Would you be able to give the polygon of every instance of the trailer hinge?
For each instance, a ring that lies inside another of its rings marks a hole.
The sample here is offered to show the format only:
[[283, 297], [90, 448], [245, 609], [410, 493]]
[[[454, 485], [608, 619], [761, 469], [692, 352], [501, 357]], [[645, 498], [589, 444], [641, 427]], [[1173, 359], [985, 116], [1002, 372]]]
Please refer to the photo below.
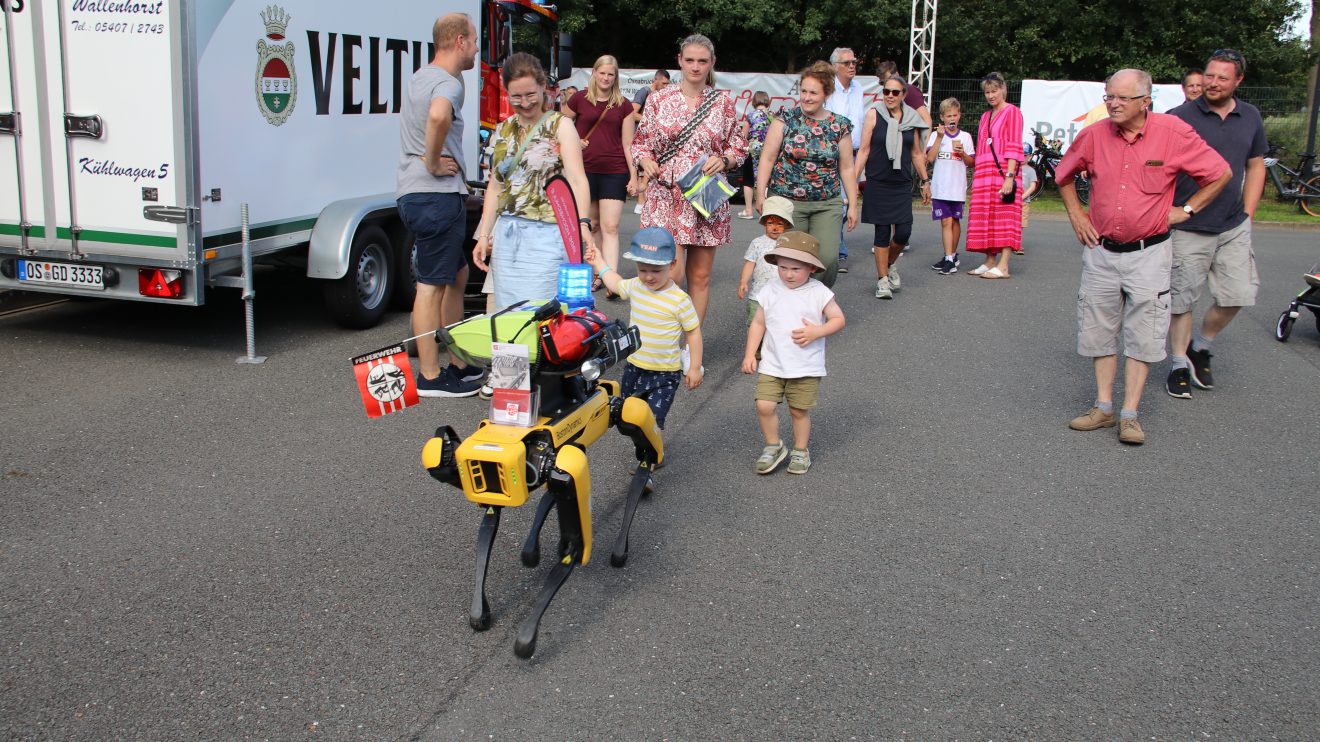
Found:
[[104, 123], [100, 116], [95, 114], [83, 116], [65, 113], [64, 118], [64, 124], [66, 136], [71, 137], [80, 137], [100, 139], [104, 131]]
[[149, 220], [178, 224], [196, 224], [198, 217], [198, 209], [189, 207], [167, 206], [144, 206], [143, 211], [144, 217]]
[[5, 113], [0, 113], [0, 134], [7, 134], [16, 136], [20, 134], [20, 114], [16, 112], [9, 112]]

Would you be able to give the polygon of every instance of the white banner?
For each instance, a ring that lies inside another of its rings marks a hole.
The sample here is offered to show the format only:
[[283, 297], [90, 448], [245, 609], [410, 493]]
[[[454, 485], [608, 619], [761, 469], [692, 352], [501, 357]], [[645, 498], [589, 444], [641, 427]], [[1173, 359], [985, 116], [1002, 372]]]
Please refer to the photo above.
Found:
[[[765, 91], [771, 99], [770, 111], [774, 112], [783, 109], [790, 109], [798, 106], [797, 93], [798, 75], [748, 72], [716, 72], [716, 88], [729, 92], [733, 98], [739, 117], [743, 116], [751, 107], [751, 98], [756, 91]], [[655, 70], [623, 69], [620, 73], [620, 85], [622, 93], [631, 100], [638, 90], [650, 84], [654, 78]], [[878, 100], [880, 85], [878, 77], [858, 75], [855, 80], [861, 84], [867, 106]], [[573, 76], [565, 83], [561, 81], [561, 88], [569, 83], [580, 90], [585, 88], [590, 75], [590, 68], [575, 68]], [[679, 79], [678, 71], [670, 70], [671, 80], [675, 82]]]
[[[1072, 143], [1077, 133], [1089, 123], [1108, 117], [1101, 97], [1105, 94], [1103, 82], [1028, 80], [1022, 82], [1021, 108], [1024, 122], [1023, 141], [1029, 143], [1033, 141], [1032, 128], [1040, 131], [1048, 139], [1062, 140], [1064, 151]], [[1153, 85], [1152, 96], [1152, 110], [1163, 113], [1185, 101], [1181, 85], [1176, 84]]]

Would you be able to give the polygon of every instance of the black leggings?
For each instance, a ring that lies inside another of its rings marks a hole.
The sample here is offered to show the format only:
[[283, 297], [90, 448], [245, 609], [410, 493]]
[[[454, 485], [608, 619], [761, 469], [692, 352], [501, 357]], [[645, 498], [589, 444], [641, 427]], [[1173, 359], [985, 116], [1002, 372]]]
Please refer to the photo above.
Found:
[[[884, 248], [888, 247], [891, 243], [904, 246], [909, 243], [913, 226], [912, 221], [903, 224], [889, 225], [874, 224], [874, 246]], [[891, 226], [892, 228], [892, 239], [891, 235]]]

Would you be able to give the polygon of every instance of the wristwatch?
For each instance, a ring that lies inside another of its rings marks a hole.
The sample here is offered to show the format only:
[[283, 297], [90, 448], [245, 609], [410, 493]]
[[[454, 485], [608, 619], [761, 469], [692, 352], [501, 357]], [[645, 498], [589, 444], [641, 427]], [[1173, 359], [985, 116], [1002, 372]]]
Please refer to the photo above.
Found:
[[1194, 210], [1189, 204], [1182, 206], [1182, 210], [1188, 215], [1191, 216], [1195, 214]]

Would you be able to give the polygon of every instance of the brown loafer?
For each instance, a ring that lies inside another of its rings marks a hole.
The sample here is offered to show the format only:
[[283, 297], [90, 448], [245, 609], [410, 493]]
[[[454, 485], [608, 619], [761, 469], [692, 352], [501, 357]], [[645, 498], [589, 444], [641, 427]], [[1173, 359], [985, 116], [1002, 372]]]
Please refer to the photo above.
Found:
[[1137, 418], [1127, 418], [1120, 421], [1118, 435], [1120, 442], [1130, 445], [1143, 445], [1147, 437]]
[[1105, 428], [1114, 427], [1117, 423], [1117, 412], [1104, 413], [1097, 407], [1092, 407], [1089, 411], [1073, 419], [1069, 423], [1070, 429], [1081, 431], [1090, 431]]

